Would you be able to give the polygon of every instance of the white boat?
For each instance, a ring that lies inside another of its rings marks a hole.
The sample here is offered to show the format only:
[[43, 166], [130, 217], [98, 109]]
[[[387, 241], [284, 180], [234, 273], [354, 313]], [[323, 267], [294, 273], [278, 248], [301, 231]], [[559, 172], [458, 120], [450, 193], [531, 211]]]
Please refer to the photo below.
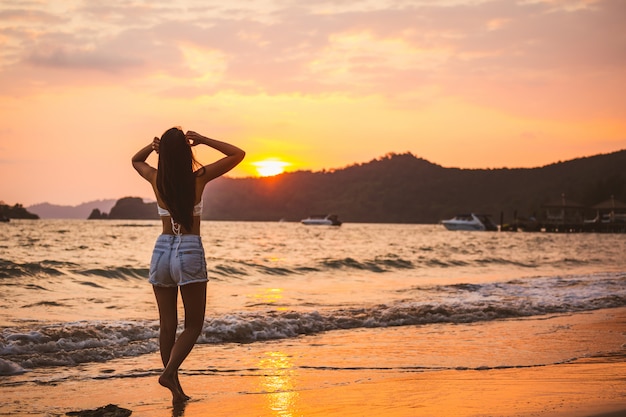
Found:
[[301, 220], [301, 223], [305, 225], [324, 225], [339, 226], [343, 223], [339, 220], [337, 215], [312, 215], [305, 219]]
[[465, 231], [497, 231], [497, 225], [492, 221], [488, 215], [482, 215], [472, 213], [468, 214], [460, 214], [448, 220], [442, 220], [441, 222], [447, 230], [458, 231], [456, 230]]

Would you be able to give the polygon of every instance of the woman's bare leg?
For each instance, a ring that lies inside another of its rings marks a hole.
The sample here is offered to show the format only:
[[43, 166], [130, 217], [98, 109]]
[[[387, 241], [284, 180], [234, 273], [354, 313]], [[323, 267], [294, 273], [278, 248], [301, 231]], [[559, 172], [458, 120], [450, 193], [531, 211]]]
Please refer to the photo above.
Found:
[[[154, 291], [159, 311], [160, 324], [159, 341], [160, 354], [164, 368], [169, 361], [172, 349], [175, 343], [178, 323], [177, 308], [178, 287], [165, 287], [153, 286]], [[189, 398], [182, 390], [178, 381], [178, 373], [175, 378], [178, 391], [179, 390], [188, 400]]]
[[158, 306], [160, 326], [159, 337], [159, 343], [161, 358], [165, 367], [169, 360], [170, 354], [175, 341], [178, 323], [177, 308], [178, 287], [167, 287], [153, 286], [154, 292]]
[[[171, 390], [173, 397], [173, 402], [177, 403], [189, 399], [184, 393], [178, 381], [178, 370], [184, 359], [188, 356], [201, 332], [204, 322], [206, 302], [206, 282], [183, 285], [180, 288], [185, 311], [185, 326], [183, 331], [173, 344], [170, 350], [169, 356], [163, 372], [159, 379], [159, 383]], [[162, 295], [164, 304], [171, 306], [170, 295]], [[161, 304], [159, 301], [160, 295], [157, 295], [157, 303]], [[168, 311], [169, 317], [171, 317], [171, 312]], [[165, 342], [170, 343], [171, 338]], [[161, 306], [159, 308], [161, 317]]]

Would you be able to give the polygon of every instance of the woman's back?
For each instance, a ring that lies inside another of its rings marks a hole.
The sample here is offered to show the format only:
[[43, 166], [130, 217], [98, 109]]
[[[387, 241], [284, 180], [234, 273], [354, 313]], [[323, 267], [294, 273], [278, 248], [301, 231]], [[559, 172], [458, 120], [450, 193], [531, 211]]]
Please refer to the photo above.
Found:
[[[158, 214], [161, 219], [163, 227], [162, 234], [176, 234], [174, 229], [176, 228], [170, 213], [167, 208], [163, 207], [164, 203], [159, 203], [158, 198], [157, 199], [157, 210]], [[183, 230], [181, 234], [192, 234], [199, 235], [200, 231], [200, 225], [202, 213], [203, 203], [201, 199], [193, 208], [193, 217], [192, 226], [191, 230]]]

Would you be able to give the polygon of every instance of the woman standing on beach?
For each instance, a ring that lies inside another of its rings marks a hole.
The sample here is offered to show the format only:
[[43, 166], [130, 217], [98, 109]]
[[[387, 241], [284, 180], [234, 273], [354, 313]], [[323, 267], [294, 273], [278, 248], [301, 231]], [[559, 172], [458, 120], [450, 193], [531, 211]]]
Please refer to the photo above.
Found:
[[[174, 404], [190, 399], [183, 391], [178, 378], [179, 367], [190, 352], [201, 332], [205, 316], [207, 276], [205, 254], [200, 235], [200, 218], [202, 211], [202, 193], [207, 183], [231, 170], [243, 160], [246, 152], [233, 145], [205, 137], [189, 130], [186, 134], [177, 127], [167, 130], [160, 138], [155, 137], [152, 142], [141, 149], [133, 156], [132, 163], [137, 172], [152, 185], [157, 201], [158, 212], [162, 222], [162, 234], [157, 238], [150, 265], [149, 281], [153, 286], [159, 312], [160, 326], [159, 342], [162, 361], [165, 368], [159, 379], [159, 383], [171, 391]], [[191, 148], [202, 143], [227, 155], [212, 164], [199, 167]], [[183, 332], [176, 338], [178, 322], [177, 303], [179, 286], [185, 312]], [[157, 169], [149, 165], [146, 160], [153, 151], [159, 154]]]

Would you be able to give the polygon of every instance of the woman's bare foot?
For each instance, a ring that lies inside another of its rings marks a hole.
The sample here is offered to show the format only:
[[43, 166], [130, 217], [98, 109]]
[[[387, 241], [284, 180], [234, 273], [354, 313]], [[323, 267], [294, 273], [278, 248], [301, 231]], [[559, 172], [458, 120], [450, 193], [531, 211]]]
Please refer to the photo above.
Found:
[[186, 399], [187, 400], [191, 399], [192, 398], [185, 393], [184, 392], [180, 383], [179, 380], [178, 374], [176, 374], [176, 381], [178, 388], [182, 394]]
[[159, 384], [167, 388], [171, 391], [173, 397], [172, 401], [174, 404], [184, 402], [190, 399], [183, 393], [179, 383], [177, 383], [177, 376], [170, 376], [163, 373], [159, 378]]

